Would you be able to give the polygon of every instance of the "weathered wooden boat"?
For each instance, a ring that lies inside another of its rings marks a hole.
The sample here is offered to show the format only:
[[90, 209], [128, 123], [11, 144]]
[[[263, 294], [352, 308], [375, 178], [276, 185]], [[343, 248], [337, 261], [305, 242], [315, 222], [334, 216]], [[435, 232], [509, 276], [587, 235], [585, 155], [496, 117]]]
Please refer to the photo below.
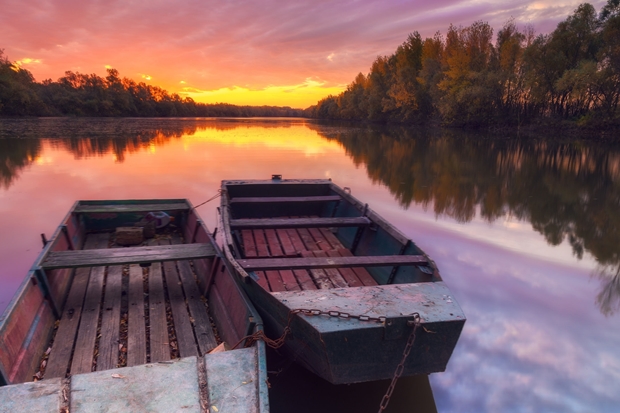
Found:
[[285, 180], [276, 175], [270, 180], [231, 180], [221, 182], [221, 223], [223, 227], [225, 256], [234, 266], [241, 283], [264, 320], [266, 334], [273, 339], [290, 331], [282, 347], [286, 355], [333, 384], [350, 383], [392, 378], [401, 362], [400, 374], [413, 375], [444, 371], [465, 323], [465, 316], [443, 281], [434, 262], [408, 238], [364, 204], [352, 196], [347, 188], [341, 189], [329, 180]]
[[[66, 404], [66, 411], [185, 411], [254, 412], [267, 413], [269, 409], [264, 342], [246, 342], [245, 337], [262, 331], [262, 320], [232, 276], [219, 248], [188, 200], [77, 201], [46, 245], [9, 305], [0, 318], [0, 385], [0, 411], [46, 411], [46, 405]], [[118, 247], [118, 228], [145, 224], [146, 214], [161, 211], [173, 217], [175, 221], [138, 246]], [[236, 348], [221, 352], [221, 342]]]

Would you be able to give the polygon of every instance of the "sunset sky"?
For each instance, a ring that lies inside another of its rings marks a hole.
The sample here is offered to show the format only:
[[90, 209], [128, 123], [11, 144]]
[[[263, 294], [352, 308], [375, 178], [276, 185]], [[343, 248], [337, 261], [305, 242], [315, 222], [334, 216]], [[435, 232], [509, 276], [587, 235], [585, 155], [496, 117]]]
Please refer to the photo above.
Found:
[[[327, 0], [263, 1], [191, 0], [170, 1], [156, 0], [117, 1], [65, 0], [0, 0], [0, 47], [8, 58], [32, 72], [36, 80], [57, 79], [67, 70], [104, 75], [106, 66], [118, 69], [121, 76], [155, 85], [205, 103], [223, 102], [237, 104], [290, 106], [300, 108], [308, 107], [327, 95], [341, 93], [359, 72], [366, 74], [376, 56], [391, 54], [414, 30], [429, 38], [438, 30], [444, 34], [450, 24], [467, 26], [477, 20], [488, 21], [496, 31], [513, 16], [519, 26], [530, 24], [538, 34], [550, 32], [578, 6], [581, 0], [546, 0], [536, 1], [514, 0], [378, 0], [331, 1]], [[590, 1], [598, 12], [607, 0]]]

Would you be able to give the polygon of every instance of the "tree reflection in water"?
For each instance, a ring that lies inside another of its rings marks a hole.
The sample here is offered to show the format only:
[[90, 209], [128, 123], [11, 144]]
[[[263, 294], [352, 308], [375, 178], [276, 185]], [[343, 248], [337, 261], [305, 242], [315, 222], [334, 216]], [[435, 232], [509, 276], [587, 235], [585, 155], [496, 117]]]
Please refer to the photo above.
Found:
[[571, 245], [574, 255], [580, 259], [585, 252], [590, 253], [598, 263], [597, 277], [604, 283], [596, 300], [602, 312], [608, 315], [620, 309], [620, 196], [620, 146], [611, 144], [576, 141], [496, 138], [482, 133], [468, 133], [452, 130], [429, 131], [406, 128], [328, 128], [326, 132], [316, 125], [317, 132], [326, 138], [338, 141], [357, 165], [365, 165], [369, 176], [373, 181], [386, 185], [402, 207], [407, 208], [413, 203], [433, 210], [437, 216], [444, 215], [464, 223], [469, 222], [478, 214], [485, 220], [492, 222], [507, 215], [529, 223], [552, 245], [558, 245], [566, 240]]
[[606, 316], [611, 316], [620, 310], [620, 266], [619, 264], [605, 266], [599, 265], [592, 275], [596, 277], [601, 281], [601, 288], [596, 297], [596, 301], [602, 313]]
[[0, 188], [8, 189], [18, 178], [21, 171], [26, 168], [39, 156], [41, 145], [39, 140], [31, 139], [0, 139]]

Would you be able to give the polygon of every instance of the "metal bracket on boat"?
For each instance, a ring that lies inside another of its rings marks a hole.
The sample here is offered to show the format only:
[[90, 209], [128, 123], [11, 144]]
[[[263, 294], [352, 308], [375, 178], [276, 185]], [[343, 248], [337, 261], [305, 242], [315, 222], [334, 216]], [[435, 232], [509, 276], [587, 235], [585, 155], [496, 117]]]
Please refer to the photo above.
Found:
[[416, 316], [415, 318], [414, 314], [409, 316], [391, 317], [387, 317], [384, 323], [384, 340], [393, 340], [402, 338], [402, 337], [410, 334], [412, 326], [415, 321]]
[[36, 281], [44, 296], [48, 301], [54, 315], [57, 319], [60, 319], [61, 314], [57, 305], [52, 295], [47, 276], [44, 271], [42, 267], [37, 267], [34, 271], [34, 276]]

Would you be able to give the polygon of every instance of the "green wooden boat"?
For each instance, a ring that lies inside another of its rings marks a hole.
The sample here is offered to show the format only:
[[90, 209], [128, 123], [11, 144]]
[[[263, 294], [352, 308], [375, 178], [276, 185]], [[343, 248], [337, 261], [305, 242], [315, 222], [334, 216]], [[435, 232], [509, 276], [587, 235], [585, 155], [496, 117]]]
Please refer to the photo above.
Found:
[[[267, 413], [269, 409], [267, 383], [265, 347], [263, 341], [251, 342], [245, 338], [262, 330], [261, 318], [233, 278], [229, 264], [221, 256], [221, 252], [189, 201], [181, 199], [149, 200], [77, 201], [44, 248], [0, 319], [0, 411], [43, 411], [63, 409], [73, 412], [108, 411], [202, 411]], [[173, 222], [158, 230], [149, 219], [156, 216], [173, 217]], [[132, 246], [118, 246], [125, 234], [133, 235]]]
[[[289, 327], [282, 349], [287, 356], [331, 383], [342, 384], [392, 378], [402, 361], [402, 375], [417, 375], [444, 371], [465, 323], [464, 314], [442, 279], [434, 262], [407, 237], [368, 207], [352, 196], [347, 188], [342, 189], [329, 180], [287, 180], [275, 175], [271, 180], [231, 180], [222, 182], [221, 223], [223, 227], [225, 256], [234, 267], [241, 283], [264, 320], [266, 333], [272, 339], [283, 336]], [[407, 342], [413, 339], [413, 343], [408, 350]]]

